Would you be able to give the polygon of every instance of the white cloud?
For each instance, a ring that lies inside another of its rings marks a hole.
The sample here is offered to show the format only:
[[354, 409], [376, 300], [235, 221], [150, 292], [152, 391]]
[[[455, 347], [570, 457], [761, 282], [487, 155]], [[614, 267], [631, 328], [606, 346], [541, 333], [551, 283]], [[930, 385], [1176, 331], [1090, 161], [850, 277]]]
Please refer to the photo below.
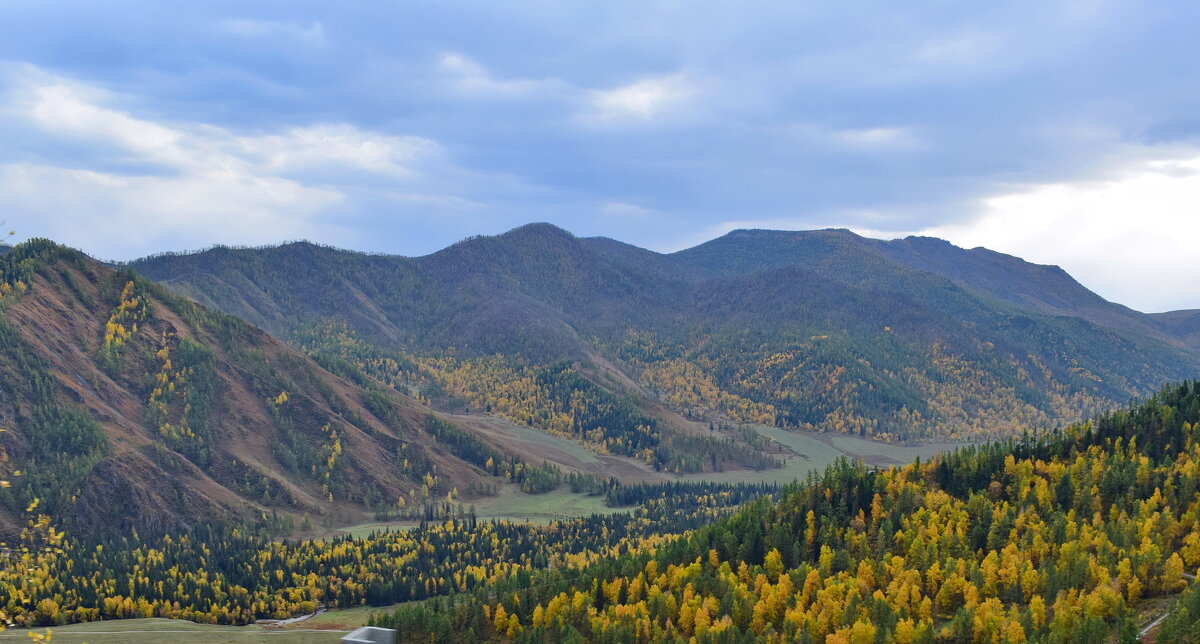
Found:
[[413, 174], [412, 166], [437, 153], [438, 146], [433, 141], [419, 137], [399, 137], [367, 132], [346, 124], [319, 124], [301, 128], [292, 128], [280, 134], [251, 137], [234, 137], [231, 142], [235, 149], [230, 151], [256, 161], [273, 170], [285, 171], [332, 164], [339, 164], [385, 175], [409, 176]]
[[1108, 299], [1145, 311], [1200, 307], [1200, 254], [1195, 243], [1200, 237], [1200, 154], [1188, 157], [1144, 162], [1109, 180], [1029, 185], [982, 201], [982, 214], [968, 222], [927, 229], [922, 234], [941, 237], [964, 247], [983, 246], [1040, 263], [1060, 265], [1085, 285]]
[[1001, 46], [1002, 40], [998, 34], [977, 30], [971, 30], [950, 37], [931, 40], [921, 43], [911, 55], [913, 61], [926, 64], [961, 67], [981, 64], [1003, 53]]
[[643, 79], [611, 89], [594, 89], [570, 83], [557, 78], [501, 78], [480, 62], [462, 53], [450, 51], [440, 55], [436, 67], [442, 85], [462, 97], [493, 100], [553, 101], [574, 110], [574, 121], [585, 126], [657, 122], [668, 116], [680, 116], [700, 92], [699, 82], [683, 73]]
[[13, 214], [8, 223], [25, 237], [31, 233], [99, 254], [127, 258], [161, 248], [194, 248], [218, 243], [239, 244], [261, 244], [301, 237], [328, 239], [341, 234], [335, 226], [324, 224], [317, 215], [345, 198], [337, 191], [311, 187], [279, 178], [213, 174], [175, 177], [123, 176], [90, 171], [29, 164], [0, 164], [0, 202], [6, 212]]
[[905, 128], [885, 127], [862, 129], [851, 129], [838, 131], [833, 134], [847, 143], [854, 145], [873, 146], [910, 146], [916, 143], [917, 139], [911, 131]]
[[[440, 160], [439, 146], [426, 138], [383, 135], [340, 123], [288, 128], [276, 133], [245, 135], [202, 123], [163, 123], [145, 119], [109, 106], [117, 98], [92, 87], [27, 69], [15, 79], [7, 101], [0, 109], [10, 123], [36, 129], [51, 141], [89, 145], [105, 158], [102, 164], [74, 158], [69, 162], [14, 160], [0, 164], [0, 209], [23, 235], [43, 235], [102, 254], [123, 257], [178, 245], [179, 240], [195, 240], [188, 248], [215, 243], [264, 243], [305, 236], [332, 242], [349, 236], [328, 221], [330, 209], [346, 202], [350, 194], [346, 181], [359, 181], [374, 174], [387, 182], [388, 189], [407, 201], [449, 198], [445, 195], [422, 194], [427, 182], [420, 168]], [[98, 170], [114, 166], [132, 170]]]
[[881, 126], [858, 128], [834, 128], [812, 123], [796, 123], [787, 128], [793, 136], [802, 140], [845, 148], [867, 150], [881, 150], [890, 149], [895, 150], [916, 148], [922, 146], [922, 139], [914, 128], [889, 126]]
[[602, 205], [600, 210], [604, 214], [609, 216], [633, 218], [644, 218], [659, 214], [655, 210], [632, 204], [625, 202], [607, 202]]
[[609, 90], [590, 92], [589, 109], [583, 116], [585, 120], [602, 122], [625, 121], [649, 121], [659, 118], [683, 105], [698, 92], [692, 83], [682, 73], [664, 77], [643, 79], [624, 86]]
[[281, 36], [299, 41], [312, 46], [322, 46], [328, 43], [322, 22], [312, 21], [306, 24], [289, 21], [239, 19], [229, 19], [218, 22], [218, 30], [233, 35], [250, 38], [260, 38]]
[[321, 124], [289, 129], [281, 134], [256, 135], [237, 135], [225, 129], [201, 124], [160, 124], [97, 104], [106, 97], [90, 88], [58, 78], [43, 84], [26, 84], [12, 104], [17, 116], [23, 116], [44, 131], [64, 137], [97, 141], [117, 147], [139, 160], [167, 165], [176, 169], [200, 171], [221, 168], [252, 169], [282, 171], [315, 164], [340, 164], [385, 174], [404, 175], [410, 172], [406, 165], [433, 151], [437, 144], [418, 137], [399, 137], [367, 132], [346, 124]]
[[442, 54], [438, 64], [439, 69], [449, 76], [450, 82], [455, 89], [466, 94], [493, 96], [501, 95], [516, 96], [538, 91], [551, 89], [555, 84], [551, 81], [542, 81], [523, 79], [496, 79], [485, 66], [464, 54], [453, 52]]

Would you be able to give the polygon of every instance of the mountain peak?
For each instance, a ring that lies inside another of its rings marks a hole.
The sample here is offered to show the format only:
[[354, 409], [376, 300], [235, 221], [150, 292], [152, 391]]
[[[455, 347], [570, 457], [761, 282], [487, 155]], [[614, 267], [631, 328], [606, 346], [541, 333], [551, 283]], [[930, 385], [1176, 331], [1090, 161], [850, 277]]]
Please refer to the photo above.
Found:
[[852, 239], [864, 239], [859, 235], [848, 228], [832, 228], [804, 230], [757, 229], [746, 228], [738, 228], [730, 231], [719, 239], [795, 239], [829, 237]]
[[922, 246], [936, 248], [950, 248], [956, 246], [945, 239], [931, 236], [915, 235], [906, 236], [903, 241], [907, 242], [912, 245]]
[[454, 257], [464, 252], [479, 252], [483, 249], [491, 249], [490, 253], [498, 248], [518, 249], [527, 246], [551, 244], [558, 245], [577, 242], [578, 238], [568, 231], [552, 224], [544, 222], [534, 222], [517, 227], [496, 235], [476, 235], [468, 237], [428, 256], [441, 258]]
[[575, 239], [575, 236], [570, 232], [553, 224], [546, 222], [533, 222], [510, 230], [497, 236], [503, 238], [520, 238], [529, 237]]

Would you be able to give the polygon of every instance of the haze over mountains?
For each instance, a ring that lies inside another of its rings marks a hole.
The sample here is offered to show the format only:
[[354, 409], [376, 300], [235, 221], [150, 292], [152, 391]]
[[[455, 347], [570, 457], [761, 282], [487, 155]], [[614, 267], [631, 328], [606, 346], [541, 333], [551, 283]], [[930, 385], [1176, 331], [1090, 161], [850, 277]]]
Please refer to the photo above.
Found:
[[606, 238], [578, 238], [549, 224], [531, 224], [498, 236], [470, 238], [434, 254], [416, 258], [363, 254], [304, 243], [257, 249], [216, 248], [194, 254], [157, 256], [133, 262], [130, 267], [206, 305], [237, 315], [292, 341], [316, 325], [334, 320], [372, 347], [419, 357], [451, 353], [464, 361], [498, 353], [524, 366], [549, 364], [559, 360], [601, 360], [637, 384], [618, 393], [658, 399], [696, 419], [722, 418], [891, 438], [976, 437], [1075, 420], [1153, 390], [1163, 382], [1200, 374], [1200, 360], [1185, 328], [1101, 299], [1056, 267], [1036, 265], [984, 249], [965, 250], [933, 238], [873, 241], [842, 230], [799, 232], [740, 230], [679, 253], [659, 254]]

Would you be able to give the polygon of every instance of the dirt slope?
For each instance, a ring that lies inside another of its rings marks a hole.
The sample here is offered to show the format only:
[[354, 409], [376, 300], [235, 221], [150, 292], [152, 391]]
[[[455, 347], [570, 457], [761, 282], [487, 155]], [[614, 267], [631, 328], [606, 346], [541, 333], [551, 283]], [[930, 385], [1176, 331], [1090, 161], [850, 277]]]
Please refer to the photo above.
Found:
[[464, 486], [482, 473], [446, 450], [424, 430], [429, 410], [393, 390], [361, 388], [331, 374], [258, 329], [229, 316], [208, 311], [129, 272], [118, 271], [46, 242], [18, 248], [4, 260], [3, 336], [0, 340], [0, 423], [11, 430], [0, 435], [10, 461], [4, 466], [9, 475], [21, 467], [28, 471], [0, 499], [0, 527], [17, 525], [25, 505], [34, 495], [63, 522], [77, 529], [158, 529], [216, 520], [253, 520], [268, 512], [317, 516], [349, 505], [361, 510], [414, 495], [429, 474], [438, 480], [432, 494]]

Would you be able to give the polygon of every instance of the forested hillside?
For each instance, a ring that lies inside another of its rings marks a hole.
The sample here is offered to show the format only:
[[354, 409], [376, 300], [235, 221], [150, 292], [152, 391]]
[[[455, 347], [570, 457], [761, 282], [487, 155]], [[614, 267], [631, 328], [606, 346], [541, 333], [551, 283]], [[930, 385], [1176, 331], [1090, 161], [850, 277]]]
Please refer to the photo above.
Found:
[[1162, 326], [1178, 337], [1195, 347], [1200, 347], [1200, 310], [1194, 309], [1189, 309], [1152, 314], [1151, 317]]
[[[0, 462], [0, 478], [11, 484], [0, 491], [0, 525], [6, 538], [18, 532], [27, 507], [35, 507], [75, 534], [125, 532], [131, 528], [156, 532], [212, 522], [263, 524], [283, 532], [309, 515], [315, 521], [344, 506], [361, 513], [381, 504], [393, 508], [402, 499], [418, 508], [423, 500], [439, 500], [491, 474], [510, 474], [525, 466], [448, 423], [430, 417], [428, 409], [392, 389], [366, 380], [354, 384], [335, 376], [267, 334], [227, 314], [209, 311], [126, 269], [115, 270], [45, 240], [23, 243], [0, 258], [0, 428], [0, 445], [7, 460]], [[497, 462], [491, 473], [482, 468], [489, 456]]]
[[[1200, 376], [1200, 358], [1173, 326], [1097, 297], [1060, 270], [982, 249], [964, 250], [938, 240], [912, 238], [883, 243], [840, 231], [738, 231], [692, 249], [666, 256], [608, 239], [580, 239], [548, 224], [534, 224], [494, 237], [472, 238], [423, 258], [361, 254], [303, 243], [260, 249], [218, 248], [190, 255], [162, 255], [132, 263], [132, 268], [206, 305], [246, 318], [315, 355], [339, 352], [346, 365], [366, 364], [343, 351], [346, 335], [384, 355], [396, 368], [374, 376], [491, 411], [556, 432], [555, 410], [569, 409], [575, 386], [536, 378], [563, 363], [562, 377], [583, 380], [664, 428], [685, 425], [662, 414], [661, 405], [716, 429], [746, 422], [853, 433], [887, 439], [976, 439], [1077, 420], [1153, 391], [1163, 380]], [[604, 429], [621, 437], [588, 438], [583, 426], [570, 429], [595, 445], [639, 454], [647, 423], [634, 414]], [[517, 380], [542, 382], [533, 399], [547, 402], [543, 411], [512, 411], [511, 393]], [[678, 449], [657, 459], [659, 466], [690, 472], [697, 461]], [[742, 443], [737, 435], [710, 437]]]
[[1131, 641], [1147, 605], [1152, 618], [1179, 597], [1180, 613], [1164, 622], [1160, 643], [1196, 636], [1197, 592], [1188, 589], [1200, 560], [1200, 383], [1169, 385], [1147, 401], [1081, 424], [949, 453], [882, 471], [845, 460], [784, 489], [722, 485], [601, 486], [612, 504], [640, 503], [629, 513], [536, 525], [476, 521], [471, 514], [450, 514], [409, 531], [327, 541], [279, 542], [243, 531], [205, 527], [185, 533], [98, 539], [63, 537], [34, 526], [21, 537], [27, 554], [7, 557], [0, 571], [0, 609], [21, 625], [50, 625], [101, 619], [159, 616], [232, 624], [311, 612], [318, 606], [348, 607], [420, 600], [374, 616], [374, 623], [395, 628], [408, 642], [823, 642], [1068, 642]]
[[312, 613], [320, 607], [333, 609], [411, 601], [471, 590], [497, 581], [526, 585], [536, 571], [597, 561], [658, 543], [732, 513], [738, 505], [773, 490], [764, 486], [689, 484], [625, 487], [610, 481], [604, 493], [613, 506], [638, 505], [627, 512], [559, 521], [549, 526], [503, 521], [484, 522], [446, 502], [437, 518], [406, 530], [376, 532], [361, 538], [282, 542], [244, 528], [206, 524], [185, 532], [65, 537], [44, 521], [31, 523], [9, 549], [0, 549], [0, 619], [22, 626], [48, 626], [103, 620], [157, 617], [192, 620], [202, 623], [243, 625], [259, 619], [278, 619]]
[[[915, 237], [886, 241], [862, 237], [845, 230], [829, 230], [798, 232], [761, 230], [738, 230], [704, 244], [675, 253], [673, 257], [686, 264], [722, 276], [747, 274], [802, 264], [812, 271], [834, 279], [871, 281], [899, 291], [914, 280], [914, 270], [937, 275], [974, 294], [993, 298], [1043, 313], [1082, 318], [1097, 324], [1159, 337], [1175, 335], [1168, 329], [1166, 333], [1147, 316], [1120, 305], [1108, 302], [1085, 288], [1059, 267], [1033, 264], [1016, 257], [981, 248], [963, 249], [937, 238]], [[937, 297], [937, 293], [925, 293], [914, 284], [907, 289], [920, 297]]]
[[[843, 462], [770, 498], [750, 503], [734, 515], [679, 538], [572, 569], [537, 572], [520, 585], [498, 581], [457, 598], [404, 608], [375, 622], [399, 628], [405, 641], [448, 641], [735, 642], [749, 641], [850, 642], [1067, 642], [1132, 641], [1135, 615], [1143, 600], [1176, 594], [1189, 586], [1200, 560], [1200, 434], [1200, 385], [1192, 382], [1164, 389], [1146, 403], [1055, 432], [1033, 434], [883, 471]], [[1168, 622], [1159, 641], [1200, 634], [1185, 617], [1196, 614], [1196, 592], [1187, 593], [1181, 615]]]

